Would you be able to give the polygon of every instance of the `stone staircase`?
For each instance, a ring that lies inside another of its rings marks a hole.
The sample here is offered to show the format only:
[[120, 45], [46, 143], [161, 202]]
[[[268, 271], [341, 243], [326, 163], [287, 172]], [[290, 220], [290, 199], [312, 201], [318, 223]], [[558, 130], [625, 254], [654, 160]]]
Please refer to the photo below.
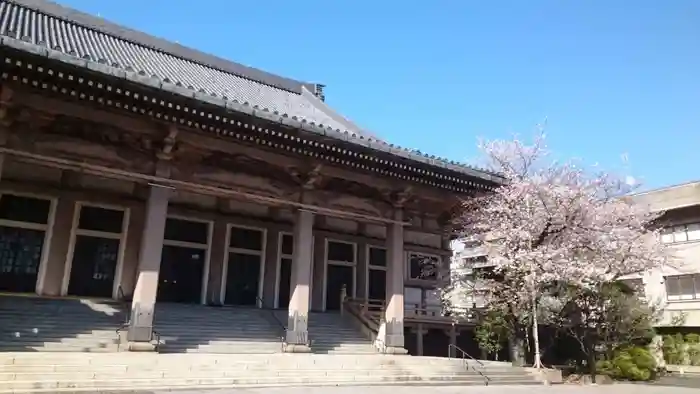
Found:
[[167, 304], [158, 304], [156, 308], [155, 329], [161, 337], [161, 345], [159, 351], [165, 353], [216, 353], [257, 354], [278, 353], [282, 351], [282, 338], [284, 334], [280, 323], [274, 321], [270, 311], [253, 308], [215, 307], [207, 307], [199, 305]]
[[[58, 352], [118, 352], [120, 348], [117, 330], [126, 320], [127, 308], [124, 304], [106, 300], [82, 299], [57, 299], [15, 296], [0, 296], [0, 351], [13, 352], [25, 351]], [[207, 307], [199, 305], [167, 304], [157, 304], [154, 327], [160, 336], [160, 351], [171, 353], [183, 352], [191, 353], [274, 353], [282, 351], [283, 328], [279, 322], [274, 321], [270, 311], [251, 308]]]
[[336, 313], [315, 313], [311, 312], [309, 316], [309, 337], [311, 341], [312, 352], [320, 354], [376, 354], [377, 351], [372, 344], [370, 339], [366, 337], [345, 318]]
[[[309, 312], [308, 333], [312, 352], [316, 354], [378, 354], [377, 350], [372, 345], [371, 340], [367, 338], [344, 317], [337, 313], [327, 313]], [[279, 310], [275, 310], [276, 320], [286, 323], [288, 318], [287, 311]]]
[[[211, 354], [150, 354], [138, 353], [98, 354], [54, 353], [50, 354], [22, 353], [0, 353], [0, 393], [40, 392], [119, 391], [231, 388], [254, 387], [404, 385], [485, 385], [484, 377], [464, 366], [461, 360], [439, 358], [381, 355], [259, 354], [255, 355]], [[539, 384], [526, 370], [501, 363], [486, 363], [482, 371], [490, 378], [489, 385], [506, 385]]]
[[57, 352], [118, 352], [118, 335], [116, 330], [125, 320], [124, 308], [121, 304], [108, 301], [100, 301], [81, 299], [51, 299], [14, 296], [0, 296], [0, 351]]

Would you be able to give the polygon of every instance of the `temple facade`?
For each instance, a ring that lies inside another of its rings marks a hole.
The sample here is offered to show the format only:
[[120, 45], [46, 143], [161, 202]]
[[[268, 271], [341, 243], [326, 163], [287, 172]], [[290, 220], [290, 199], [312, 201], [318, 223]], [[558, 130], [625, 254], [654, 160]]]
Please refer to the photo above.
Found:
[[355, 303], [358, 315], [376, 300], [377, 334], [388, 351], [403, 351], [405, 327], [420, 330], [455, 326], [443, 318], [436, 290], [451, 259], [449, 222], [461, 199], [492, 188], [502, 180], [494, 174], [390, 144], [338, 114], [324, 102], [323, 87], [262, 72], [172, 43], [43, 0], [0, 1], [0, 173], [0, 292], [51, 297], [105, 298], [132, 302], [127, 337], [133, 351], [152, 347], [154, 311], [156, 303], [180, 303], [286, 309], [288, 313], [286, 340], [289, 351], [303, 351], [308, 345], [308, 311], [342, 311], [345, 303]]

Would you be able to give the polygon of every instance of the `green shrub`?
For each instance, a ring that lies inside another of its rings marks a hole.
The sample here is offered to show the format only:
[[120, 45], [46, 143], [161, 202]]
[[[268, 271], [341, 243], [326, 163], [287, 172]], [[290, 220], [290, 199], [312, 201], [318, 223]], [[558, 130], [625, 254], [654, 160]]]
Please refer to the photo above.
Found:
[[700, 334], [694, 333], [689, 333], [684, 338], [686, 343], [691, 344], [699, 344], [700, 342]]
[[[681, 333], [674, 335], [668, 335], [663, 337], [663, 352], [666, 363], [670, 365], [683, 365], [688, 363], [688, 353], [685, 339]], [[695, 338], [691, 338], [691, 340]]]
[[700, 346], [696, 344], [693, 344], [689, 345], [687, 350], [688, 352], [688, 356], [690, 365], [695, 366], [700, 366]]
[[616, 380], [641, 381], [646, 381], [656, 379], [656, 363], [651, 353], [648, 349], [640, 347], [629, 347], [631, 348], [622, 349], [616, 352], [612, 360], [603, 360], [598, 362], [597, 367], [599, 373], [607, 375]]
[[673, 365], [677, 365], [682, 364], [683, 355], [682, 348], [682, 343], [680, 349], [676, 341], [676, 337], [669, 335], [663, 336], [663, 342], [662, 347], [664, 359], [667, 364]]

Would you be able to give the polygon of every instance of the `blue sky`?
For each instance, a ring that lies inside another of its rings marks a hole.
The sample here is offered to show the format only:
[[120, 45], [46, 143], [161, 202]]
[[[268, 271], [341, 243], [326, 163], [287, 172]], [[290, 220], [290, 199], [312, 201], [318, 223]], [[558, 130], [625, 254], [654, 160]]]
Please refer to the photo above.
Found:
[[646, 189], [700, 179], [700, 1], [608, 0], [568, 1], [546, 0], [434, 0], [430, 2], [387, 0], [278, 0], [256, 1], [209, 0], [187, 1], [157, 0], [58, 0], [64, 4], [161, 37], [235, 61], [293, 78], [326, 84], [326, 101], [347, 117], [393, 143], [456, 160], [477, 162], [477, 138], [508, 138], [515, 133], [531, 137], [536, 124], [546, 118], [549, 145], [560, 157], [574, 157], [643, 180]]

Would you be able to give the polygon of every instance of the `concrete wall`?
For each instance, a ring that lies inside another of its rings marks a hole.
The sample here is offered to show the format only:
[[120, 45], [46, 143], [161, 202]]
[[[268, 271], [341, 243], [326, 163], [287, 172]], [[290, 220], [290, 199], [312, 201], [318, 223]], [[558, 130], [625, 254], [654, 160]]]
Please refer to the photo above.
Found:
[[692, 182], [684, 184], [673, 186], [666, 188], [654, 190], [633, 195], [632, 198], [638, 203], [648, 205], [653, 211], [665, 211], [671, 209], [677, 209], [682, 207], [700, 205], [700, 182]]

